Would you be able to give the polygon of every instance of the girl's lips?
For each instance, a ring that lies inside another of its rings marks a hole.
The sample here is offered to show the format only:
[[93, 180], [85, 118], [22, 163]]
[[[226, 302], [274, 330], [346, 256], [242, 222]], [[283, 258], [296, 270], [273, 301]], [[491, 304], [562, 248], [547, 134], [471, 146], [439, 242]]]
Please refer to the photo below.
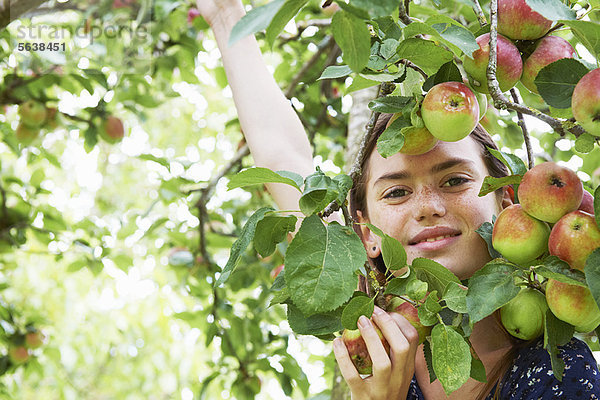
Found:
[[442, 249], [455, 243], [459, 238], [461, 234], [456, 235], [440, 235], [439, 237], [429, 238], [425, 240], [414, 244], [410, 244], [410, 246], [421, 251], [433, 251]]

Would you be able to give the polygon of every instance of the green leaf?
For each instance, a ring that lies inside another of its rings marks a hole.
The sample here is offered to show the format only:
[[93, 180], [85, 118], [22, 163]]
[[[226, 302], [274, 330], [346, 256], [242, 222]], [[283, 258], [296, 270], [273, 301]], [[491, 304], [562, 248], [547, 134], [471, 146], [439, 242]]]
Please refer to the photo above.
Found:
[[450, 282], [446, 288], [445, 292], [443, 294], [442, 298], [446, 303], [447, 307], [452, 310], [459, 313], [466, 313], [467, 311], [466, 296], [467, 292], [467, 288], [455, 282]]
[[380, 52], [381, 56], [387, 60], [391, 59], [392, 57], [396, 55], [396, 50], [399, 44], [398, 40], [390, 38], [383, 41], [381, 45]]
[[370, 230], [382, 238], [382, 256], [386, 267], [390, 270], [397, 270], [405, 267], [406, 265], [407, 257], [405, 249], [399, 241], [384, 233], [374, 225], [366, 223]]
[[285, 0], [274, 0], [271, 2], [259, 7], [254, 8], [245, 15], [232, 29], [228, 45], [230, 46], [234, 45], [237, 41], [247, 36], [263, 30], [267, 28], [284, 3]]
[[341, 318], [341, 321], [344, 328], [352, 330], [358, 329], [357, 324], [358, 319], [361, 315], [365, 315], [368, 319], [372, 316], [374, 309], [374, 299], [367, 296], [358, 295], [360, 296], [355, 297], [344, 307]]
[[480, 382], [487, 383], [487, 378], [485, 368], [481, 360], [472, 355], [472, 360], [471, 364], [470, 377]]
[[351, 297], [357, 286], [358, 279], [356, 273], [366, 263], [366, 253], [361, 240], [351, 228], [342, 226], [335, 222], [325, 227], [318, 216], [314, 215], [306, 218], [288, 248], [285, 257], [285, 279], [292, 301], [306, 315], [329, 311], [341, 306]]
[[555, 256], [548, 256], [543, 261], [542, 265], [534, 267], [534, 271], [541, 276], [549, 279], [553, 279], [573, 285], [586, 286], [586, 279], [583, 273], [577, 270], [571, 269], [569, 265]]
[[478, 270], [469, 280], [468, 285], [468, 290], [466, 299], [468, 312], [472, 323], [476, 323], [491, 314], [497, 309], [507, 303], [519, 293], [519, 287], [515, 285], [513, 274], [517, 268], [501, 261], [493, 260], [485, 265], [482, 269]]
[[600, 185], [595, 189], [594, 194], [594, 206], [595, 218], [597, 226], [600, 228]]
[[390, 294], [396, 296], [405, 296], [417, 301], [421, 300], [426, 296], [428, 287], [427, 283], [417, 279], [412, 268], [407, 276], [397, 277], [388, 282], [384, 294]]
[[442, 38], [458, 47], [464, 54], [470, 57], [472, 56], [473, 52], [479, 49], [479, 45], [477, 44], [476, 39], [472, 32], [465, 28], [461, 25], [453, 23], [436, 23], [431, 26], [439, 33]]
[[268, 213], [274, 211], [274, 209], [270, 207], [263, 207], [255, 212], [248, 220], [242, 229], [240, 236], [234, 243], [231, 249], [229, 258], [218, 279], [213, 286], [217, 287], [225, 282], [229, 277], [239, 262], [242, 254], [247, 248], [254, 237], [257, 224]]
[[377, 139], [377, 151], [383, 158], [387, 158], [399, 152], [402, 148], [405, 142], [405, 138], [402, 132], [403, 128], [411, 126], [411, 122], [403, 116], [394, 120]]
[[571, 9], [559, 0], [526, 0], [526, 2], [531, 8], [533, 10], [540, 14], [547, 19], [554, 21], [561, 20], [575, 20], [577, 16], [575, 11]]
[[359, 72], [366, 66], [369, 60], [371, 44], [369, 29], [364, 21], [345, 11], [338, 11], [333, 15], [331, 24], [334, 37], [336, 42], [342, 50], [344, 62], [354, 71]]
[[453, 59], [453, 53], [435, 44], [434, 42], [417, 38], [411, 38], [402, 41], [397, 50], [398, 56], [403, 59], [408, 59], [423, 69], [426, 74], [432, 74], [439, 70], [440, 67]]
[[300, 10], [309, 0], [286, 0], [285, 4], [277, 11], [266, 30], [266, 39], [270, 46], [273, 46], [274, 41], [287, 24]]
[[228, 184], [228, 190], [252, 185], [268, 183], [282, 183], [287, 184], [301, 191], [296, 181], [288, 177], [283, 176], [267, 168], [257, 167], [252, 168], [240, 172], [231, 178]]
[[277, 244], [285, 240], [288, 232], [294, 231], [295, 229], [297, 219], [294, 215], [286, 216], [278, 216], [270, 215], [265, 217], [257, 223], [255, 236], [254, 239], [254, 248], [262, 257], [266, 257], [272, 254], [275, 250]]
[[588, 68], [580, 62], [574, 59], [566, 58], [555, 61], [540, 70], [534, 82], [540, 94], [546, 103], [553, 107], [561, 109], [566, 109], [571, 107], [571, 98], [575, 87], [581, 78], [589, 72]]
[[426, 340], [423, 344], [423, 350], [430, 379], [430, 383], [433, 383], [437, 378], [437, 377], [433, 368], [433, 358], [430, 341]]
[[440, 83], [446, 82], [450, 81], [463, 82], [461, 74], [458, 68], [452, 60], [442, 65], [438, 71], [433, 75], [428, 78], [423, 85], [423, 90], [428, 91], [434, 86]]
[[[493, 259], [502, 257], [500, 253], [494, 249], [492, 245], [493, 223], [485, 222], [475, 231], [485, 240], [488, 247], [488, 251]], [[495, 218], [492, 220], [495, 221]]]
[[471, 362], [471, 355], [469, 346], [463, 337], [451, 327], [442, 324], [438, 324], [433, 328], [431, 337], [432, 343], [433, 368], [436, 376], [442, 385], [446, 394], [449, 394], [462, 386], [470, 378]]
[[562, 23], [571, 28], [571, 30], [577, 39], [593, 54], [596, 59], [600, 58], [600, 27], [597, 22], [578, 20], [572, 21], [561, 21]]
[[339, 194], [339, 186], [334, 180], [326, 175], [319, 169], [316, 172], [306, 177], [304, 184], [304, 190], [299, 202], [300, 209], [304, 215], [308, 216], [321, 211], [330, 203], [338, 198]]
[[384, 113], [406, 113], [414, 107], [416, 103], [414, 97], [402, 96], [394, 96], [390, 95], [377, 98], [369, 102], [368, 107], [373, 111]]
[[352, 178], [348, 175], [344, 174], [339, 174], [334, 177], [333, 180], [338, 186], [338, 196], [337, 200], [338, 204], [343, 205], [353, 184]]
[[287, 318], [291, 328], [296, 334], [305, 335], [327, 335], [342, 330], [341, 315], [342, 311], [340, 308], [333, 311], [315, 314], [309, 316], [305, 316], [300, 309], [293, 304], [287, 304]]
[[519, 185], [523, 177], [520, 175], [511, 175], [507, 176], [498, 178], [490, 176], [486, 176], [483, 181], [482, 186], [478, 195], [480, 197], [484, 196], [497, 190], [505, 186], [515, 184]]
[[596, 248], [592, 253], [587, 259], [584, 269], [586, 282], [597, 304], [600, 304], [600, 248]]
[[497, 150], [488, 147], [488, 149], [492, 155], [493, 155], [505, 165], [507, 166], [513, 175], [524, 175], [527, 171], [527, 167], [521, 158], [515, 155]]
[[384, 17], [391, 15], [395, 9], [397, 13], [398, 3], [396, 0], [379, 0], [375, 1], [369, 0], [351, 0], [350, 4], [367, 12], [371, 18], [375, 18]]
[[432, 326], [438, 322], [437, 314], [442, 310], [442, 306], [439, 303], [439, 299], [436, 291], [434, 289], [427, 297], [425, 301], [422, 305], [418, 307], [418, 316], [421, 323], [426, 326]]
[[352, 73], [352, 69], [346, 65], [340, 66], [330, 66], [325, 69], [322, 74], [317, 80], [328, 79], [334, 79], [344, 77]]
[[412, 261], [412, 266], [418, 278], [428, 283], [430, 291], [436, 291], [439, 293], [444, 293], [446, 286], [451, 282], [460, 283], [460, 280], [449, 270], [440, 264], [432, 260], [424, 258], [417, 258]]
[[552, 368], [555, 378], [562, 382], [562, 380], [565, 364], [559, 354], [558, 346], [564, 345], [570, 341], [574, 333], [574, 326], [560, 320], [548, 309], [546, 315], [544, 329], [544, 346], [550, 355]]
[[576, 138], [574, 148], [577, 152], [584, 153], [589, 153], [593, 150], [595, 145], [596, 137], [586, 132]]

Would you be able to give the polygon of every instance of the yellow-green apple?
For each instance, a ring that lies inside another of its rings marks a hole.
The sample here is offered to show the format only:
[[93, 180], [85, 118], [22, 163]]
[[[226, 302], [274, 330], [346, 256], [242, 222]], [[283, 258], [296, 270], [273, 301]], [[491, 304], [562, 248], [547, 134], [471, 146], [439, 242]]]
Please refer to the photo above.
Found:
[[581, 203], [583, 195], [583, 186], [575, 172], [568, 168], [559, 165], [553, 162], [545, 162], [536, 166], [525, 173], [518, 189], [518, 196], [523, 209], [529, 214], [538, 219], [551, 223], [555, 223], [564, 215], [577, 209]]
[[600, 311], [590, 291], [587, 287], [565, 283], [553, 279], [549, 279], [546, 286], [546, 299], [549, 307], [552, 312], [557, 318], [574, 326], [578, 332], [589, 332], [595, 329], [600, 323]]
[[35, 330], [27, 333], [26, 332], [25, 339], [25, 344], [27, 348], [31, 349], [35, 349], [41, 347], [44, 343], [45, 338], [44, 334], [40, 331], [39, 330]]
[[43, 103], [33, 100], [28, 100], [20, 105], [18, 109], [18, 113], [20, 117], [20, 121], [21, 123], [30, 127], [40, 127], [44, 122], [46, 118], [46, 109]]
[[110, 143], [116, 143], [123, 139], [124, 133], [124, 127], [122, 121], [118, 118], [111, 115], [106, 118], [102, 123], [100, 129], [100, 136], [105, 140]]
[[427, 336], [431, 335], [432, 326], [426, 326], [422, 324], [418, 316], [418, 312], [417, 308], [410, 303], [398, 297], [393, 297], [386, 308], [388, 312], [394, 312], [399, 314], [406, 318], [411, 325], [417, 330], [419, 337], [419, 344], [423, 343]]
[[565, 215], [553, 226], [548, 242], [549, 249], [549, 253], [558, 257], [562, 260], [568, 263], [571, 268], [583, 271], [588, 257], [596, 248], [600, 247], [600, 230], [597, 225], [593, 215], [580, 210], [576, 210]]
[[55, 107], [47, 107], [46, 110], [46, 118], [44, 122], [44, 128], [45, 128], [49, 130], [54, 130], [59, 127], [58, 120], [58, 109]]
[[550, 229], [548, 225], [542, 221], [534, 218], [525, 212], [520, 204], [514, 204], [502, 210], [495, 223], [492, 234], [492, 244], [493, 248], [502, 254], [509, 261], [519, 264], [523, 264], [534, 260], [546, 252], [550, 233]]
[[421, 113], [425, 126], [435, 138], [445, 141], [452, 142], [460, 140], [467, 136], [475, 127], [479, 120], [479, 106], [476, 98], [473, 92], [465, 85], [459, 82], [443, 82], [432, 87], [426, 95], [421, 106]]
[[574, 89], [571, 102], [573, 115], [577, 122], [589, 133], [596, 136], [600, 136], [600, 67], [589, 72], [581, 78]]
[[532, 340], [543, 334], [545, 317], [548, 306], [544, 294], [536, 289], [527, 287], [522, 289], [512, 300], [501, 308], [500, 313], [502, 324], [511, 335], [524, 340]]
[[498, 32], [503, 35], [514, 40], [533, 40], [541, 37], [548, 32], [552, 25], [552, 21], [545, 18], [538, 13], [532, 10], [525, 0], [498, 0]]
[[583, 197], [581, 203], [578, 208], [578, 210], [581, 210], [591, 214], [595, 214], [594, 205], [594, 199], [593, 195], [586, 190], [584, 190], [583, 193]]
[[[497, 40], [497, 64], [496, 77], [501, 91], [504, 92], [512, 88], [518, 81], [522, 74], [523, 65], [520, 53], [516, 46], [509, 40], [502, 35], [498, 35]], [[489, 33], [479, 36], [476, 40], [480, 48], [473, 53], [471, 57], [463, 56], [463, 66], [467, 74], [470, 83], [475, 90], [485, 94], [489, 93], [487, 77], [487, 68], [489, 60]]]
[[569, 42], [562, 38], [557, 36], [545, 36], [536, 43], [534, 51], [531, 54], [525, 61], [523, 65], [523, 72], [521, 80], [525, 87], [534, 93], [539, 94], [534, 81], [541, 69], [550, 64], [560, 59], [567, 58], [574, 58], [575, 51]]
[[18, 346], [10, 347], [8, 351], [8, 354], [11, 361], [15, 364], [21, 364], [25, 362], [29, 359], [30, 354], [27, 348], [21, 345]]
[[[372, 362], [365, 342], [359, 330], [351, 330], [345, 329], [342, 335], [342, 339], [346, 346], [351, 359], [357, 370], [361, 374], [372, 374]], [[380, 328], [374, 327], [385, 349], [389, 354], [389, 345], [387, 341], [379, 329]]]
[[40, 127], [34, 127], [27, 125], [20, 121], [15, 132], [15, 136], [18, 142], [24, 145], [28, 145], [32, 143], [39, 135], [40, 131]]
[[[399, 152], [403, 154], [412, 155], [418, 155], [426, 153], [435, 147], [439, 140], [432, 135], [425, 127], [418, 128], [414, 126], [406, 129], [404, 133], [403, 133], [405, 141], [403, 146]], [[395, 113], [390, 119], [386, 125], [386, 129], [398, 118], [402, 116], [402, 113]]]

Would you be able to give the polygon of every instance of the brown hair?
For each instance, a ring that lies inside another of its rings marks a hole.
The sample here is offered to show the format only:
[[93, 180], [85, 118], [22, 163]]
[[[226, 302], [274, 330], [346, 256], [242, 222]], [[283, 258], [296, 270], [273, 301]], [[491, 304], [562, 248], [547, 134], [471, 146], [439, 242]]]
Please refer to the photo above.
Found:
[[[350, 212], [354, 221], [358, 221], [358, 210], [366, 217], [368, 213], [366, 205], [366, 185], [368, 174], [368, 161], [371, 154], [376, 148], [378, 138], [384, 132], [389, 121], [393, 114], [380, 114], [372, 133], [365, 144], [360, 161], [360, 172], [353, 176], [353, 185], [349, 195]], [[503, 177], [509, 174], [507, 167], [489, 152], [488, 148], [499, 150], [489, 134], [479, 123], [470, 134], [471, 138], [481, 146], [481, 155], [489, 174], [494, 177]], [[490, 372], [488, 382], [477, 397], [479, 399], [484, 399], [495, 384], [499, 382], [512, 363], [522, 341], [513, 338], [507, 333], [512, 342], [512, 348]], [[369, 260], [372, 266], [376, 268], [381, 274], [389, 274], [381, 256]], [[362, 238], [359, 225], [355, 223], [354, 228], [358, 235]], [[499, 189], [496, 193], [500, 200], [503, 190]], [[495, 397], [499, 394], [499, 384], [496, 390]], [[364, 289], [365, 285], [363, 281], [361, 285]]]

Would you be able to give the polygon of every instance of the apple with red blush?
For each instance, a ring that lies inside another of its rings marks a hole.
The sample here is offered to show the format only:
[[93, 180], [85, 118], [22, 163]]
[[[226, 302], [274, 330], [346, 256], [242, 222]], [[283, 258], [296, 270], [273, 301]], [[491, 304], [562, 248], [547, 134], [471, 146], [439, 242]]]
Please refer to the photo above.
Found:
[[600, 323], [600, 310], [591, 293], [589, 288], [582, 286], [565, 283], [553, 279], [549, 279], [546, 285], [546, 299], [549, 307], [552, 312], [557, 318], [574, 326], [576, 331], [581, 332], [589, 332], [595, 329]]
[[549, 31], [553, 23], [552, 21], [547, 19], [535, 11], [527, 4], [526, 0], [498, 0], [498, 32], [507, 37], [514, 40], [532, 40], [540, 38]]
[[388, 312], [394, 312], [399, 314], [406, 318], [411, 325], [417, 330], [419, 337], [419, 344], [423, 343], [427, 336], [431, 335], [432, 326], [426, 326], [422, 324], [418, 316], [418, 311], [416, 307], [409, 302], [399, 297], [393, 297], [388, 304], [387, 309]]
[[589, 134], [596, 136], [600, 136], [600, 67], [589, 72], [580, 79], [574, 89], [571, 101], [572, 112], [575, 119]]
[[539, 94], [534, 81], [541, 69], [550, 64], [560, 59], [575, 57], [575, 51], [569, 42], [562, 38], [557, 36], [545, 36], [536, 43], [534, 51], [531, 54], [525, 61], [523, 65], [523, 72], [521, 81], [525, 87], [534, 93]]
[[584, 190], [583, 193], [583, 197], [580, 205], [579, 206], [578, 210], [584, 211], [588, 213], [593, 215], [595, 214], [594, 205], [594, 199], [593, 195], [586, 190]]
[[556, 223], [552, 229], [548, 242], [549, 250], [550, 254], [558, 257], [562, 260], [568, 263], [571, 268], [583, 271], [588, 257], [596, 248], [600, 247], [600, 230], [597, 225], [593, 215], [580, 210], [576, 210], [565, 215]]
[[[342, 336], [342, 340], [346, 346], [351, 359], [358, 372], [361, 374], [372, 374], [372, 361], [363, 337], [358, 329], [354, 330], [344, 329]], [[389, 345], [379, 328], [374, 327], [387, 353], [389, 353]]]

